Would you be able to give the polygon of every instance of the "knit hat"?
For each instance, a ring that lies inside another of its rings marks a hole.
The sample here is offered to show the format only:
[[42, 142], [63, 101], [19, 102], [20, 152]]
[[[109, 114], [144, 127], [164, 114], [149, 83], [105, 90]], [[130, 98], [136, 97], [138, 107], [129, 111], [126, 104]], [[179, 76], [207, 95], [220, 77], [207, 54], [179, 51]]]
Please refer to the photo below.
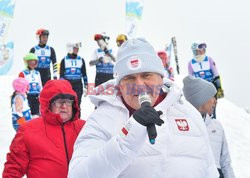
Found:
[[135, 39], [131, 39], [123, 43], [119, 49], [117, 55], [117, 61], [114, 67], [114, 76], [116, 80], [116, 83], [119, 84], [120, 80], [124, 77], [128, 75], [145, 72], [152, 72], [157, 73], [163, 76], [164, 76], [164, 68], [161, 60], [154, 49], [145, 39], [141, 38], [137, 38]]
[[183, 79], [184, 86], [183, 89], [184, 95], [187, 101], [188, 101], [196, 108], [198, 108], [205, 103], [210, 99], [215, 96], [216, 92], [217, 92], [215, 87], [212, 83], [200, 78], [196, 78], [192, 76], [189, 75]]

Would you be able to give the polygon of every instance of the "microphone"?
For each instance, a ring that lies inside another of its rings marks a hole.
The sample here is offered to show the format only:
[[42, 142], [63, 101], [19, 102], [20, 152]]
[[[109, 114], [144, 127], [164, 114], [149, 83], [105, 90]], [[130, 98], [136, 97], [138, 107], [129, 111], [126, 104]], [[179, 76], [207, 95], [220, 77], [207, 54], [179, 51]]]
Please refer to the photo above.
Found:
[[[151, 144], [155, 144], [155, 138], [157, 137], [157, 133], [156, 129], [155, 124], [151, 124], [147, 126], [147, 131], [149, 139], [149, 141]], [[142, 106], [140, 107], [151, 106], [151, 100], [150, 96], [146, 93], [141, 93], [138, 98], [139, 104]]]

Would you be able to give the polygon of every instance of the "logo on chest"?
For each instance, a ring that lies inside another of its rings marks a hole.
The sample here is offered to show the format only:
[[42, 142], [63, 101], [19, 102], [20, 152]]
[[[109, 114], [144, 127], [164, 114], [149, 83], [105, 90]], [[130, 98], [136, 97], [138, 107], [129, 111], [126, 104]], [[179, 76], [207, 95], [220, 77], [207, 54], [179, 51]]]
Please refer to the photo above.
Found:
[[76, 68], [72, 68], [70, 69], [72, 74], [75, 74], [76, 72]]
[[189, 127], [188, 123], [186, 119], [175, 119], [175, 121], [180, 132], [181, 131], [189, 131]]
[[205, 72], [203, 71], [202, 71], [199, 73], [201, 77], [204, 77], [205, 76]]

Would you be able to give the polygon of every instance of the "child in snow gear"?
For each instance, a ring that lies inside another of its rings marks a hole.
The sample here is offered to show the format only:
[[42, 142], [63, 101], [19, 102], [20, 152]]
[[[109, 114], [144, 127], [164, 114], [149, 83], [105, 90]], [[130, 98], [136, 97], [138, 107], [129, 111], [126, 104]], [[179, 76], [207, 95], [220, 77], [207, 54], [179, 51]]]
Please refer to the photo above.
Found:
[[89, 62], [90, 66], [96, 66], [96, 73], [95, 82], [95, 86], [97, 86], [111, 79], [113, 79], [113, 70], [115, 59], [115, 58], [113, 55], [112, 49], [108, 49], [108, 42], [110, 38], [104, 33], [100, 34], [95, 34], [94, 39], [97, 43], [99, 47], [94, 52], [92, 56], [92, 60]]
[[[206, 43], [193, 43], [191, 47], [192, 53], [193, 51], [194, 58], [189, 61], [188, 65], [188, 69], [189, 75], [190, 75], [201, 78], [213, 83], [217, 89], [216, 98], [223, 98], [224, 96], [224, 92], [222, 88], [221, 83], [220, 77], [215, 63], [213, 59], [210, 57], [206, 55], [206, 50], [207, 46]], [[214, 111], [213, 118], [216, 118], [216, 108], [215, 106]]]
[[12, 122], [13, 126], [16, 131], [18, 130], [20, 126], [31, 119], [31, 115], [30, 108], [28, 103], [27, 96], [26, 94], [29, 88], [29, 83], [26, 79], [22, 78], [18, 78], [14, 80], [12, 84], [14, 91], [11, 97], [12, 116]]
[[25, 79], [29, 81], [29, 89], [27, 92], [27, 96], [29, 104], [31, 111], [32, 117], [35, 117], [39, 115], [40, 114], [39, 107], [40, 106], [39, 101], [39, 95], [42, 89], [42, 85], [41, 78], [39, 71], [35, 70], [35, 67], [36, 69], [38, 63], [38, 59], [36, 55], [33, 53], [29, 53], [23, 58], [26, 69], [19, 73], [19, 77], [25, 78]]
[[157, 53], [160, 58], [162, 61], [162, 63], [166, 71], [166, 77], [172, 80], [174, 80], [174, 71], [172, 67], [170, 67], [170, 60], [168, 59], [166, 51], [158, 51], [158, 53]]
[[77, 93], [79, 108], [81, 104], [81, 100], [83, 93], [83, 84], [82, 80], [83, 78], [84, 84], [84, 93], [88, 92], [87, 91], [88, 80], [86, 70], [85, 63], [84, 59], [80, 56], [78, 54], [79, 48], [81, 47], [81, 43], [71, 42], [67, 44], [67, 46], [68, 54], [61, 60], [60, 67], [60, 78], [62, 78], [67, 80], [71, 83], [73, 90]]
[[49, 34], [49, 31], [45, 29], [38, 29], [36, 33], [37, 39], [39, 40], [39, 44], [33, 47], [30, 51], [32, 53], [36, 54], [36, 55], [38, 58], [38, 65], [36, 69], [37, 70], [39, 71], [41, 76], [42, 83], [43, 87], [47, 81], [50, 80], [51, 80], [51, 73], [50, 71], [51, 61], [53, 65], [53, 79], [57, 79], [58, 68], [57, 67], [57, 63], [55, 50], [51, 47], [47, 45], [48, 38]]

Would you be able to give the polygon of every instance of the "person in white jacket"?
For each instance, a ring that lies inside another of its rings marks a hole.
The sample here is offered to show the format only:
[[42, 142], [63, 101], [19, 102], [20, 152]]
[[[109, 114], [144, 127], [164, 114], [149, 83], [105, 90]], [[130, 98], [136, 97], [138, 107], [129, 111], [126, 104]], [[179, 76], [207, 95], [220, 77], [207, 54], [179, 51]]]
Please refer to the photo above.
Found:
[[231, 160], [225, 135], [224, 130], [220, 122], [216, 119], [212, 119], [211, 117], [214, 108], [216, 104], [216, 100], [215, 96], [217, 91], [215, 87], [212, 83], [207, 81], [200, 78], [195, 78], [191, 76], [186, 76], [183, 81], [184, 85], [183, 89], [184, 95], [189, 102], [200, 112], [205, 122], [207, 129], [211, 146], [213, 151], [217, 167], [220, 174], [220, 178], [235, 178], [234, 172], [231, 166]]
[[[164, 68], [154, 49], [145, 39], [138, 38], [126, 41], [119, 49], [117, 56], [117, 62], [114, 68], [115, 74], [115, 83], [120, 87], [114, 86], [118, 91], [111, 90], [110, 85], [107, 90], [96, 96], [90, 96], [91, 101], [96, 105], [97, 109], [88, 117], [85, 127], [81, 131], [75, 143], [73, 154], [69, 167], [68, 178], [75, 178], [81, 177], [88, 178], [168, 178], [215, 178], [219, 177], [216, 167], [205, 126], [200, 114], [195, 108], [182, 97], [182, 91], [175, 84], [163, 83]], [[151, 105], [147, 104], [140, 106], [138, 99], [143, 93], [147, 93], [151, 101]], [[151, 128], [156, 125], [157, 135], [151, 130], [147, 133], [147, 128]], [[147, 136], [150, 135], [150, 142]]]

